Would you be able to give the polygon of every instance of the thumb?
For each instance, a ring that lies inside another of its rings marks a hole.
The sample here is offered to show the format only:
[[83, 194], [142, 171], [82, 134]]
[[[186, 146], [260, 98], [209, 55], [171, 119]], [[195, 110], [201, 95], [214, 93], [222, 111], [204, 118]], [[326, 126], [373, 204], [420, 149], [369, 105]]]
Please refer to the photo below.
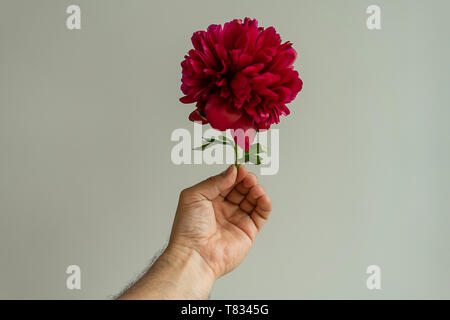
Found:
[[206, 199], [211, 200], [215, 198], [221, 194], [225, 197], [227, 195], [222, 193], [231, 187], [232, 187], [236, 180], [237, 175], [237, 171], [236, 166], [232, 165], [223, 172], [215, 176], [213, 176], [195, 185], [191, 189], [190, 187], [191, 191], [199, 194], [206, 198]]

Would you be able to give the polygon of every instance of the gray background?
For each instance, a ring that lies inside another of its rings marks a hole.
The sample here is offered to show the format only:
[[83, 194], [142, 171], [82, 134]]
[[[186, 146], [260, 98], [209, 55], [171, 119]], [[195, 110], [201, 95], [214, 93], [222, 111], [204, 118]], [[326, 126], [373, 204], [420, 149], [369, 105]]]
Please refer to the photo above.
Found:
[[[181, 60], [191, 46], [190, 37], [194, 31], [245, 16], [257, 18], [263, 26], [274, 25], [284, 40], [292, 41], [300, 56], [295, 64], [305, 83], [303, 91], [290, 106], [292, 114], [280, 123], [280, 172], [274, 176], [262, 176], [260, 180], [273, 200], [273, 214], [243, 265], [217, 282], [211, 298], [364, 298], [450, 298], [449, 136], [449, 82], [448, 1], [266, 1], [197, 1], [0, 1], [0, 298], [52, 298], [73, 299], [110, 298], [141, 272], [167, 240], [180, 190], [224, 169], [225, 165], [172, 165], [170, 133], [176, 128], [193, 128], [186, 118], [193, 108], [177, 102], [180, 95]], [[382, 31], [369, 31], [366, 27], [366, 7], [372, 3], [382, 6]], [[69, 31], [65, 26], [66, 9], [71, 3], [82, 6], [82, 30]], [[377, 263], [382, 270], [382, 290], [369, 291], [366, 287], [366, 266]], [[82, 268], [82, 290], [67, 291], [65, 269], [72, 263]]]

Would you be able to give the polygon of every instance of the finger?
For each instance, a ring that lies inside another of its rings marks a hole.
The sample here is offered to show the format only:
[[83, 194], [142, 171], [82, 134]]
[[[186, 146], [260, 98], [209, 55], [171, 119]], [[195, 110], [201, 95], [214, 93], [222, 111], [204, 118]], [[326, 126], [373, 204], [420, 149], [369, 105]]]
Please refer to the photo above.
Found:
[[236, 213], [229, 218], [229, 221], [236, 226], [246, 233], [249, 238], [253, 241], [258, 231], [258, 229], [256, 225], [253, 221], [251, 217], [245, 212], [238, 210]]
[[235, 184], [235, 185], [241, 182], [248, 174], [248, 172], [245, 166], [243, 165], [241, 165], [237, 168], [238, 172], [237, 178]]
[[237, 175], [235, 183], [230, 187], [223, 192], [224, 197], [228, 196], [229, 194], [237, 184], [239, 184], [248, 174], [248, 173], [245, 166], [242, 165], [237, 168]]
[[226, 198], [229, 201], [235, 204], [240, 204], [253, 186], [257, 184], [257, 179], [255, 175], [251, 173], [248, 173], [243, 180], [232, 189]]
[[265, 192], [263, 188], [259, 185], [255, 184], [257, 185], [252, 186], [249, 191], [248, 193], [239, 205], [241, 209], [249, 214], [253, 211], [256, 206], [256, 204], [257, 198], [261, 197]]
[[254, 206], [256, 206], [257, 202], [257, 199], [264, 195], [265, 195], [265, 191], [261, 185], [254, 185], [250, 190], [247, 196], [246, 195], [246, 200]]
[[252, 173], [248, 173], [248, 174], [241, 183], [236, 186], [237, 191], [242, 194], [247, 195], [249, 191], [253, 186], [257, 184], [258, 180], [256, 176]]
[[255, 207], [256, 206], [252, 204], [247, 200], [249, 199], [243, 199], [243, 200], [239, 205], [239, 207], [240, 209], [248, 214], [251, 214]]
[[270, 214], [272, 210], [272, 206], [270, 198], [265, 194], [255, 200], [257, 202], [256, 206], [250, 215], [256, 226], [259, 232], [263, 226], [268, 219]]
[[231, 165], [227, 170], [218, 175], [209, 178], [188, 189], [189, 191], [200, 195], [206, 199], [211, 200], [222, 194], [223, 195], [226, 190], [233, 186], [236, 180], [237, 176], [237, 171], [235, 166]]

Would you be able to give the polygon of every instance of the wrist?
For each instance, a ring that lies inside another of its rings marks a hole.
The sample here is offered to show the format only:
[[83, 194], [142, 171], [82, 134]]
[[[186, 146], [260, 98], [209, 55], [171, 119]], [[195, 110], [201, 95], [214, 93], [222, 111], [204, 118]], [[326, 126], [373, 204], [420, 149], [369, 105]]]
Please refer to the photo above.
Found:
[[178, 283], [182, 288], [201, 299], [206, 299], [216, 279], [214, 272], [201, 255], [195, 250], [188, 247], [172, 243], [170, 243], [158, 260], [166, 265], [167, 269], [167, 275], [171, 277], [173, 281]]
[[155, 299], [159, 300], [166, 299], [170, 300], [207, 299], [216, 278], [213, 271], [197, 251], [184, 246], [176, 245], [171, 242], [161, 255], [155, 262], [144, 276], [122, 295], [119, 299]]

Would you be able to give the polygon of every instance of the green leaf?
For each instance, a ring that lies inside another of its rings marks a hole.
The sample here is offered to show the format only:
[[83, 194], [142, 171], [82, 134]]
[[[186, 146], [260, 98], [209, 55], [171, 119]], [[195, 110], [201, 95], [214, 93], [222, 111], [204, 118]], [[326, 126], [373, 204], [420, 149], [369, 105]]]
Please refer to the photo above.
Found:
[[223, 144], [228, 144], [232, 146], [234, 145], [232, 141], [226, 137], [224, 136], [219, 136], [219, 138], [218, 136], [219, 140], [221, 140]]
[[214, 144], [212, 143], [214, 142], [209, 142], [207, 143], [202, 145], [202, 146], [194, 148], [193, 150], [202, 150], [202, 151], [206, 149], [208, 147]]
[[260, 165], [262, 161], [262, 157], [261, 156], [247, 153], [248, 154], [244, 154], [244, 156], [238, 159], [239, 162], [244, 163], [252, 163], [256, 165]]
[[262, 158], [258, 155], [254, 155], [250, 154], [249, 157], [249, 161], [254, 164], [256, 165], [260, 165], [262, 161]]
[[264, 153], [266, 152], [265, 148], [259, 143], [255, 143], [257, 144], [254, 144], [250, 147], [249, 152], [251, 154], [258, 155], [256, 154]]
[[244, 152], [244, 158], [243, 156], [244, 162], [248, 162], [249, 160], [250, 154], [249, 150], [248, 150]]
[[207, 138], [203, 137], [204, 140], [208, 142], [210, 142], [210, 143], [215, 141], [215, 137]]

